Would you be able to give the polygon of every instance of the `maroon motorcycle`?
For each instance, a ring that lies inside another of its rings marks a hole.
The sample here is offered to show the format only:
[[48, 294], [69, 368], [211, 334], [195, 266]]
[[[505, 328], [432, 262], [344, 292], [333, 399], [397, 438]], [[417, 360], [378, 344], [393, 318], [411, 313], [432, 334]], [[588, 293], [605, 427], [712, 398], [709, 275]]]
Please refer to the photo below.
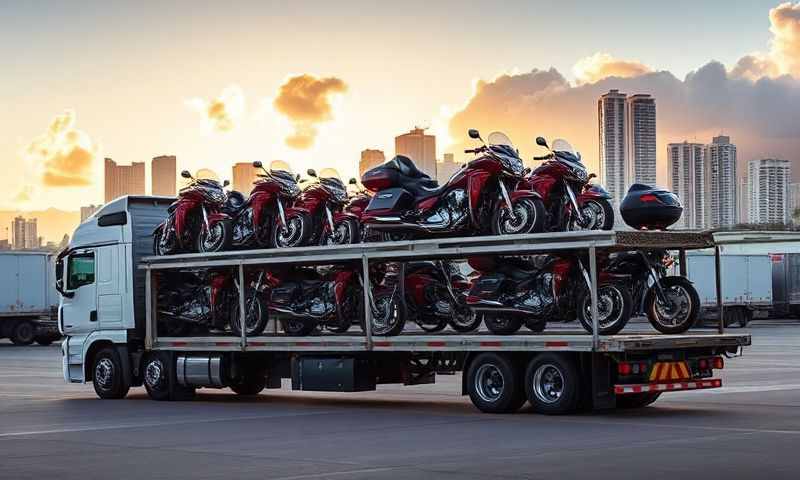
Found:
[[157, 227], [153, 234], [154, 241], [153, 250], [155, 255], [167, 255], [184, 251], [215, 252], [227, 249], [231, 245], [232, 231], [231, 217], [222, 211], [227, 199], [224, 187], [228, 185], [228, 181], [221, 183], [212, 179], [195, 178], [185, 169], [180, 175], [192, 182], [180, 190], [176, 201], [168, 207], [168, 218]]
[[306, 173], [314, 179], [295, 199], [273, 230], [273, 245], [278, 248], [286, 248], [313, 245], [338, 245], [358, 243], [360, 238], [358, 217], [343, 209], [348, 202], [347, 190], [335, 169], [323, 169], [318, 176], [312, 168]]
[[[462, 168], [444, 185], [440, 186], [426, 174], [420, 171], [408, 157], [398, 155], [388, 162], [366, 172], [362, 178], [363, 185], [374, 194], [361, 219], [362, 228], [380, 232], [382, 240], [403, 240], [427, 236], [451, 236], [459, 234], [473, 235], [489, 231], [495, 234], [512, 234], [537, 232], [543, 229], [545, 213], [542, 200], [537, 192], [518, 188], [524, 174], [523, 163], [508, 137], [500, 132], [490, 134], [484, 145], [464, 152], [478, 155]], [[482, 141], [478, 130], [471, 129], [468, 136]]]
[[536, 143], [550, 150], [547, 155], [534, 157], [534, 160], [547, 160], [543, 164], [535, 169], [523, 182], [524, 187], [538, 193], [543, 200], [547, 215], [545, 230], [550, 231], [585, 230], [612, 230], [614, 223], [614, 213], [610, 202], [611, 196], [602, 186], [589, 183], [595, 174], [589, 174], [579, 155], [569, 143], [562, 139], [555, 140], [551, 150], [543, 137], [537, 137]]

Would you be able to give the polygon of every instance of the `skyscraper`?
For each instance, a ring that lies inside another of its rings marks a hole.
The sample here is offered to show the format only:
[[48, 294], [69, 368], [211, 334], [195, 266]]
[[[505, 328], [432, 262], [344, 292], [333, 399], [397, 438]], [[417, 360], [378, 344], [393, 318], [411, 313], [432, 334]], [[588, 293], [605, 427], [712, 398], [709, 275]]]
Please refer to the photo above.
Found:
[[795, 212], [798, 212], [798, 216], [800, 216], [800, 183], [790, 183], [788, 187], [788, 214], [790, 219], [796, 223], [800, 223], [800, 219], [795, 216]]
[[621, 93], [617, 90], [611, 90], [606, 94], [602, 95], [598, 102], [599, 150], [599, 168], [603, 183], [611, 195], [617, 209], [627, 190], [625, 162], [626, 156], [626, 94]]
[[421, 171], [427, 174], [432, 178], [436, 178], [436, 147], [435, 136], [425, 134], [425, 130], [421, 128], [416, 127], [408, 133], [395, 137], [395, 154], [409, 157]]
[[656, 184], [656, 108], [654, 98], [646, 94], [627, 95], [614, 89], [601, 96], [598, 102], [599, 159], [602, 180], [611, 195], [617, 209], [631, 184], [637, 183]]
[[627, 98], [626, 107], [627, 118], [626, 123], [627, 132], [626, 165], [626, 189], [633, 183], [642, 183], [653, 186], [656, 182], [656, 108], [655, 99], [646, 94], [636, 94]]
[[38, 248], [40, 245], [40, 241], [37, 229], [37, 219], [26, 219], [21, 216], [14, 217], [12, 224], [12, 245], [14, 249], [29, 249]]
[[738, 222], [738, 204], [739, 198], [737, 194], [737, 155], [736, 146], [730, 142], [730, 136], [718, 136], [712, 138], [712, 143], [706, 146], [705, 157], [709, 167], [710, 189], [710, 203], [709, 210], [711, 227], [732, 226]]
[[670, 189], [680, 197], [684, 210], [680, 221], [677, 226], [688, 229], [703, 229], [707, 227], [709, 219], [708, 206], [708, 192], [710, 184], [709, 169], [704, 155], [705, 145], [697, 143], [689, 143], [685, 141], [681, 143], [674, 143], [668, 144], [667, 150], [669, 181]]
[[790, 219], [788, 207], [788, 186], [791, 175], [790, 164], [789, 160], [773, 159], [762, 159], [748, 161], [749, 194], [750, 198], [749, 207], [749, 223], [787, 223]]
[[385, 162], [385, 156], [383, 151], [374, 149], [366, 149], [361, 152], [359, 164], [359, 177], [363, 176], [365, 172]]
[[126, 195], [145, 195], [145, 166], [144, 162], [134, 162], [128, 166], [117, 165], [111, 158], [105, 158], [104, 170], [105, 186], [105, 202], [107, 203], [119, 197]]
[[454, 173], [458, 171], [465, 163], [460, 162], [456, 162], [452, 153], [445, 153], [443, 156], [443, 161], [438, 163], [437, 168], [437, 177], [436, 179], [440, 185], [446, 183]]
[[161, 196], [169, 196], [171, 197], [176, 195], [176, 156], [158, 156], [153, 158], [151, 164], [151, 179], [152, 195]]
[[260, 171], [254, 167], [251, 162], [240, 162], [234, 164], [232, 168], [233, 186], [234, 190], [238, 191], [246, 195], [250, 193], [253, 187], [253, 183], [257, 180], [257, 173]]

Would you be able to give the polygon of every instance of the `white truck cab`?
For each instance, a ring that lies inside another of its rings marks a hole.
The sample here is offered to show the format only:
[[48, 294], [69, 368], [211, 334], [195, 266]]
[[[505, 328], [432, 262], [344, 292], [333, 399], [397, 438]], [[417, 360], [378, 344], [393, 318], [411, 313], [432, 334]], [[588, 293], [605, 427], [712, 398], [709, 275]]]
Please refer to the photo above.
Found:
[[120, 355], [125, 363], [127, 346], [138, 342], [145, 318], [141, 299], [144, 294], [144, 275], [135, 268], [139, 258], [152, 253], [152, 232], [167, 215], [167, 208], [174, 199], [167, 197], [125, 196], [110, 202], [78, 226], [68, 247], [59, 255], [56, 265], [56, 284], [61, 297], [58, 313], [58, 328], [65, 337], [62, 346], [62, 362], [65, 381], [83, 383], [92, 379], [92, 368], [107, 368], [111, 363], [95, 362], [95, 356], [106, 348], [107, 354]]

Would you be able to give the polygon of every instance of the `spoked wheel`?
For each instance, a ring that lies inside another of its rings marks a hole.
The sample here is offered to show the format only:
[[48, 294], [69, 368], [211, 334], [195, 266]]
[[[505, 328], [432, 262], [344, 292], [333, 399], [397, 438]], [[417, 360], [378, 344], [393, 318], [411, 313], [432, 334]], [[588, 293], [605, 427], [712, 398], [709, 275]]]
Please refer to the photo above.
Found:
[[513, 216], [512, 211], [507, 208], [497, 208], [492, 217], [492, 232], [496, 235], [505, 235], [542, 232], [544, 227], [545, 213], [544, 205], [541, 200], [537, 198], [521, 198], [512, 203]]
[[177, 240], [174, 232], [167, 231], [165, 226], [163, 225], [156, 229], [153, 235], [153, 251], [154, 255], [161, 256], [169, 255], [177, 252]]
[[197, 238], [197, 250], [201, 253], [207, 253], [224, 251], [230, 247], [232, 236], [232, 230], [230, 222], [226, 220], [222, 220], [207, 228], [202, 228]]
[[276, 224], [273, 229], [272, 240], [274, 248], [289, 248], [302, 246], [306, 245], [311, 237], [313, 229], [311, 216], [305, 213], [300, 212], [288, 216], [286, 219], [286, 225]]
[[359, 243], [360, 239], [360, 234], [358, 222], [352, 218], [345, 218], [334, 224], [334, 228], [333, 232], [328, 232], [323, 236], [321, 244], [324, 245], [343, 245]]
[[695, 289], [689, 280], [683, 277], [671, 276], [660, 279], [660, 284], [667, 302], [660, 301], [655, 285], [648, 290], [645, 300], [645, 310], [652, 326], [661, 333], [670, 334], [676, 334], [684, 332], [693, 326], [699, 313], [699, 297]]
[[574, 217], [570, 222], [569, 229], [573, 231], [584, 230], [609, 230], [613, 229], [614, 221], [614, 213], [611, 204], [605, 199], [593, 199], [584, 202], [581, 208], [581, 221]]
[[[605, 335], [612, 335], [621, 331], [630, 320], [632, 308], [632, 299], [627, 289], [613, 284], [599, 286], [597, 291], [598, 301], [598, 319], [599, 333]], [[591, 294], [588, 289], [583, 289], [578, 299], [578, 318], [583, 327], [589, 332], [593, 332], [593, 326], [591, 310]]]
[[508, 335], [516, 333], [522, 327], [522, 320], [518, 317], [512, 315], [489, 313], [488, 312], [484, 314], [484, 322], [491, 333], [499, 335]]
[[[262, 298], [256, 293], [251, 291], [246, 293], [245, 304], [246, 313], [245, 326], [246, 336], [256, 336], [263, 332], [268, 320], [267, 311]], [[236, 295], [231, 309], [230, 326], [233, 333], [238, 336], [241, 336], [241, 317], [239, 307], [238, 295]]]
[[373, 302], [372, 313], [372, 334], [380, 336], [395, 336], [402, 332], [405, 325], [405, 319], [401, 312], [397, 291], [382, 291], [375, 293]]

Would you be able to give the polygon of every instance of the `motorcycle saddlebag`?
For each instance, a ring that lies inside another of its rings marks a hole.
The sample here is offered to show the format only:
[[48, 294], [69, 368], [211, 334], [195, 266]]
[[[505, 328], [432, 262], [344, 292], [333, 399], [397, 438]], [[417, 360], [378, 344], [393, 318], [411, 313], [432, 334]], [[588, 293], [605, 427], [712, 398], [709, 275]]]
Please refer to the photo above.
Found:
[[503, 284], [506, 278], [505, 274], [497, 273], [491, 273], [487, 274], [484, 274], [474, 282], [467, 299], [468, 303], [477, 303], [481, 300], [497, 301], [500, 296]]
[[399, 212], [409, 210], [413, 205], [414, 196], [403, 188], [390, 188], [377, 192], [372, 198], [365, 211], [378, 210], [394, 210]]
[[679, 220], [682, 214], [683, 208], [677, 195], [667, 190], [642, 184], [632, 184], [620, 206], [620, 212], [626, 224], [635, 229], [643, 229], [652, 230], [665, 229]]
[[294, 282], [289, 282], [271, 289], [270, 303], [278, 305], [287, 305], [292, 304], [300, 289], [298, 284]]
[[362, 175], [361, 182], [368, 191], [376, 192], [399, 185], [400, 181], [400, 172], [395, 168], [393, 168], [389, 165], [383, 164], [369, 170]]

